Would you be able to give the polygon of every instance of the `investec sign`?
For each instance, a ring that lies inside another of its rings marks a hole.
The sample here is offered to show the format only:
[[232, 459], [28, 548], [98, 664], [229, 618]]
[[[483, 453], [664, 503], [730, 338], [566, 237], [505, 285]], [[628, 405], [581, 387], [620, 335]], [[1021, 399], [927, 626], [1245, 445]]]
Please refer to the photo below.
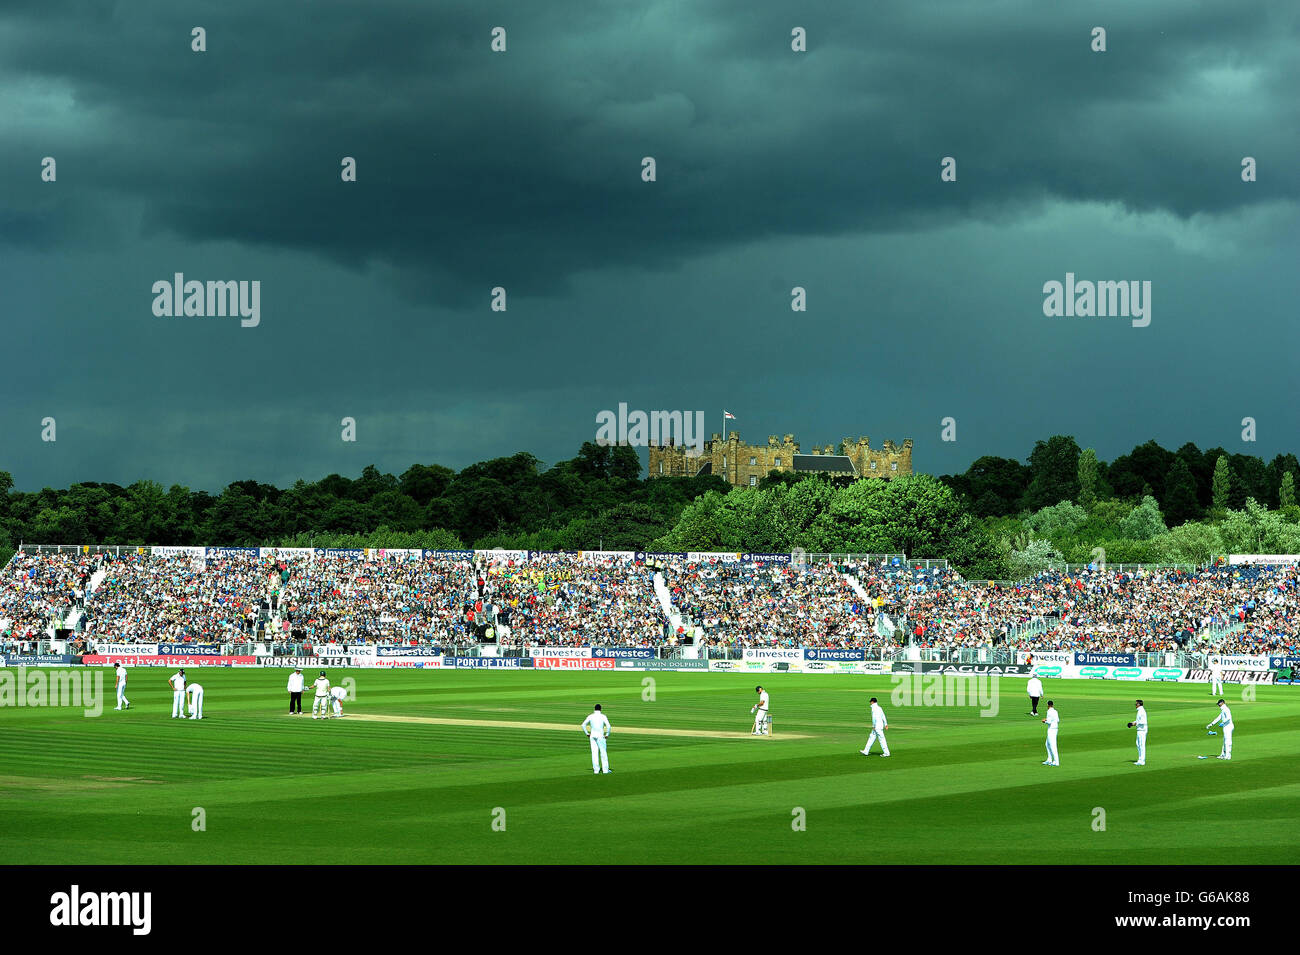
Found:
[[94, 646], [97, 653], [104, 655], [151, 656], [158, 656], [159, 645], [155, 643], [151, 644], [135, 643], [126, 644], [118, 643], [99, 643]]
[[208, 644], [158, 644], [158, 655], [163, 656], [173, 655], [178, 656], [222, 656], [222, 649], [220, 645]]
[[1048, 664], [1060, 666], [1074, 665], [1074, 653], [1070, 651], [1017, 651], [1017, 663], [1026, 664], [1031, 662], [1032, 657], [1032, 664]]
[[424, 658], [439, 657], [443, 655], [442, 649], [437, 647], [410, 647], [395, 646], [391, 647], [374, 647], [368, 648], [369, 653], [351, 655], [358, 656], [368, 656], [386, 658]]
[[593, 655], [591, 647], [557, 647], [531, 646], [528, 653], [533, 660], [551, 658], [589, 658]]
[[1128, 667], [1136, 666], [1136, 658], [1134, 654], [1128, 653], [1094, 652], [1081, 652], [1074, 653], [1074, 663], [1078, 666], [1105, 666]]
[[1259, 670], [1266, 670], [1270, 668], [1269, 656], [1263, 655], [1231, 655], [1213, 654], [1211, 659], [1216, 660], [1226, 669]]
[[832, 661], [863, 661], [865, 657], [864, 649], [842, 648], [805, 648], [804, 653], [807, 660], [827, 662]]
[[743, 658], [745, 662], [801, 662], [804, 658], [804, 648], [748, 648], [743, 651]]

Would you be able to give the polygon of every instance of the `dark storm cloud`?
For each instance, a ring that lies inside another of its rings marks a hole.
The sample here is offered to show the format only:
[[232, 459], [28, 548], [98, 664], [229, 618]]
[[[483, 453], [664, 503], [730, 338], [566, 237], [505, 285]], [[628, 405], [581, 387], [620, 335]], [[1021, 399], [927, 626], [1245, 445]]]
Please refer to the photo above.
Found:
[[[1034, 439], [1070, 429], [1109, 457], [1148, 437], [1225, 445], [1237, 419], [1285, 404], [1295, 245], [1297, 21], [1294, 5], [1245, 2], [1098, 4], [1077, 10], [1049, 4], [596, 3], [244, 2], [10, 3], [0, 9], [0, 259], [10, 329], [0, 447], [21, 485], [148, 477], [213, 486], [243, 476], [282, 481], [371, 462], [396, 470], [418, 458], [455, 465], [527, 447], [549, 461], [572, 453], [603, 407], [710, 408], [741, 410], [747, 439], [792, 430], [808, 445], [852, 435], [917, 439], [918, 468], [953, 471], [984, 452], [1024, 456]], [[1145, 333], [1043, 321], [1040, 286], [1072, 269], [1099, 277], [1156, 279], [1157, 320]], [[262, 278], [268, 320], [255, 332], [150, 316], [148, 288], [177, 270], [195, 278]], [[1224, 361], [1224, 317], [1245, 315], [1252, 335], [1278, 344], [1246, 366]], [[1209, 408], [1187, 368], [1209, 368], [1245, 409]], [[57, 410], [70, 423], [58, 452], [33, 442], [36, 420]], [[362, 415], [374, 445], [339, 449], [338, 419]], [[500, 283], [512, 296], [508, 317], [487, 311], [487, 290]], [[960, 418], [958, 445], [936, 443], [940, 417]], [[791, 317], [789, 289], [810, 288], [810, 313]], [[1260, 157], [1260, 183], [1240, 182], [1241, 156]], [[37, 180], [44, 155], [59, 158], [57, 187]], [[959, 183], [939, 183], [939, 159], [957, 157]], [[357, 157], [359, 183], [339, 182], [340, 157]], [[1296, 416], [1289, 411], [1266, 432], [1283, 445]], [[793, 25], [808, 28], [809, 53], [789, 51]], [[1092, 26], [1108, 28], [1108, 53], [1088, 50]], [[508, 29], [509, 52], [489, 52], [491, 27]], [[190, 28], [207, 28], [208, 53], [190, 52]], [[640, 159], [658, 159], [658, 183], [640, 181]]]
[[[1245, 192], [1230, 174], [1239, 157], [1225, 141], [1272, 156], [1295, 144], [1296, 45], [1267, 5], [1226, 1], [1218, 4], [1114, 6], [1070, 14], [1035, 4], [1002, 6], [999, 17], [965, 3], [810, 9], [806, 14], [730, 2], [696, 7], [575, 3], [528, 5], [381, 3], [118, 4], [108, 16], [82, 4], [29, 9], [4, 27], [7, 76], [68, 89], [88, 122], [62, 130], [69, 166], [92, 163], [100, 197], [130, 200], [144, 231], [310, 251], [353, 266], [379, 259], [408, 270], [413, 292], [461, 305], [494, 282], [506, 261], [519, 291], [555, 293], [575, 270], [597, 266], [668, 266], [701, 252], [767, 235], [817, 235], [912, 228], [963, 215], [1013, 217], [1046, 196], [1117, 201], [1136, 209], [1164, 208], [1183, 216], [1297, 192], [1294, 176]], [[940, 156], [957, 156], [963, 185], [946, 193], [935, 185]], [[1247, 88], [1216, 98], [1215, 71], [1242, 71]], [[337, 161], [346, 154], [360, 161], [359, 188], [340, 188]], [[789, 53], [789, 30], [795, 22], [809, 28], [811, 49], [804, 59]], [[1109, 28], [1111, 50], [1098, 56], [1087, 47], [1093, 22]], [[187, 32], [196, 23], [208, 29], [209, 53], [190, 53]], [[499, 24], [509, 29], [509, 52], [488, 52], [489, 30]], [[659, 161], [659, 183], [646, 186], [637, 175], [644, 154]], [[1272, 121], [1248, 130], [1252, 104]], [[1206, 123], [1243, 134], [1206, 137]]]

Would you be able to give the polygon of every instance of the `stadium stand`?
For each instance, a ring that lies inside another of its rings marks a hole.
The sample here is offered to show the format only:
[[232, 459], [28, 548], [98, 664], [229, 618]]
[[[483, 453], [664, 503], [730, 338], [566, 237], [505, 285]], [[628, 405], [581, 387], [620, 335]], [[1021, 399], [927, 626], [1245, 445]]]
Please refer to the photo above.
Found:
[[521, 642], [557, 646], [668, 646], [697, 643], [713, 647], [843, 647], [996, 648], [1036, 650], [1171, 651], [1210, 647], [1221, 653], [1296, 653], [1300, 573], [1296, 566], [1245, 566], [1174, 569], [1051, 571], [1012, 585], [966, 580], [947, 567], [918, 567], [896, 559], [808, 561], [667, 556], [649, 562], [626, 555], [508, 552], [500, 554], [398, 552], [393, 554], [260, 552], [254, 548], [160, 554], [141, 547], [130, 553], [17, 552], [0, 577], [0, 641], [15, 648], [50, 635], [58, 621], [73, 627], [89, 642], [243, 643], [257, 641], [312, 644]]

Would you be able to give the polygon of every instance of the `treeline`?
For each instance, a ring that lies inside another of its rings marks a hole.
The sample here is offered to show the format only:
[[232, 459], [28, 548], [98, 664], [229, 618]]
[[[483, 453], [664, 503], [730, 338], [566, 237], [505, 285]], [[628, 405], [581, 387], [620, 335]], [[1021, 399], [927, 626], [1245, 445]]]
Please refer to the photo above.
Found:
[[1005, 458], [981, 457], [965, 473], [940, 479], [957, 493], [1001, 557], [981, 570], [1018, 579], [1060, 562], [1159, 563], [1205, 564], [1216, 555], [1232, 553], [1300, 554], [1300, 509], [1296, 502], [1296, 485], [1300, 464], [1294, 454], [1278, 455], [1266, 464], [1259, 456], [1229, 453], [1218, 447], [1203, 452], [1191, 442], [1172, 452], [1151, 440], [1109, 463], [1099, 460], [1093, 448], [1081, 449], [1073, 437], [1060, 435], [1037, 442], [1026, 464]]
[[684, 507], [703, 493], [727, 488], [719, 477], [643, 480], [638, 453], [630, 447], [604, 447], [588, 442], [574, 458], [548, 468], [527, 452], [478, 463], [457, 472], [439, 465], [414, 465], [397, 477], [367, 466], [355, 480], [335, 474], [314, 482], [300, 480], [287, 489], [252, 481], [234, 482], [217, 495], [143, 480], [126, 487], [91, 482], [31, 493], [14, 491], [12, 476], [0, 470], [0, 560], [7, 561], [19, 541], [58, 544], [114, 544], [429, 547], [433, 548], [498, 547], [542, 549], [635, 549], [671, 530]]
[[[1073, 437], [1060, 435], [1036, 443], [1026, 465], [1012, 459], [989, 456], [978, 458], [965, 473], [940, 478], [961, 496], [975, 517], [1006, 517], [1073, 500], [1086, 507], [1097, 501], [1154, 498], [1171, 526], [1212, 515], [1213, 510], [1241, 509], [1250, 498], [1273, 510], [1294, 502], [1295, 481], [1300, 475], [1300, 462], [1294, 454], [1279, 455], [1267, 464], [1258, 456], [1230, 453], [1219, 447], [1203, 452], [1191, 442], [1172, 452], [1151, 440], [1109, 463], [1099, 460], [1094, 449], [1081, 449]], [[1291, 501], [1283, 500], [1286, 487], [1290, 487]]]
[[460, 548], [787, 551], [800, 547], [809, 553], [902, 552], [916, 558], [945, 558], [971, 577], [1019, 579], [1057, 562], [1204, 563], [1220, 552], [1300, 553], [1300, 510], [1294, 498], [1299, 461], [1289, 453], [1264, 464], [1260, 458], [1187, 444], [1173, 453], [1150, 441], [1107, 464], [1067, 435], [1037, 442], [1025, 463], [999, 457], [980, 457], [963, 474], [849, 481], [774, 472], [756, 487], [732, 488], [718, 477], [643, 478], [635, 449], [584, 443], [577, 456], [548, 468], [526, 452], [478, 463], [457, 472], [439, 465], [414, 465], [397, 477], [368, 466], [356, 480], [336, 475], [282, 489], [252, 481], [234, 482], [217, 495], [144, 481], [129, 486], [89, 483], [31, 493], [16, 492], [9, 474], [0, 471], [0, 560], [8, 560], [17, 541], [76, 544], [88, 543]]

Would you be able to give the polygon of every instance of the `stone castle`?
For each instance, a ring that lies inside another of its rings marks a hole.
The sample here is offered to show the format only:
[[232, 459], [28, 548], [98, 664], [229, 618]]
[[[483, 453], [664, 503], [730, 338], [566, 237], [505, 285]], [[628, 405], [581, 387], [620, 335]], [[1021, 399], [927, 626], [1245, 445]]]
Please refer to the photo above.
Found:
[[803, 453], [791, 434], [784, 435], [780, 443], [775, 435], [768, 437], [766, 445], [752, 445], [742, 442], [739, 430], [727, 433], [725, 442], [717, 432], [704, 443], [704, 452], [698, 455], [692, 447], [652, 444], [649, 448], [649, 477], [690, 476], [713, 474], [721, 476], [734, 486], [756, 485], [773, 470], [823, 474], [854, 478], [870, 477], [889, 478], [911, 474], [912, 439], [906, 439], [901, 446], [887, 440], [879, 451], [871, 448], [867, 437], [860, 437], [855, 443], [846, 437], [837, 449], [830, 445]]

